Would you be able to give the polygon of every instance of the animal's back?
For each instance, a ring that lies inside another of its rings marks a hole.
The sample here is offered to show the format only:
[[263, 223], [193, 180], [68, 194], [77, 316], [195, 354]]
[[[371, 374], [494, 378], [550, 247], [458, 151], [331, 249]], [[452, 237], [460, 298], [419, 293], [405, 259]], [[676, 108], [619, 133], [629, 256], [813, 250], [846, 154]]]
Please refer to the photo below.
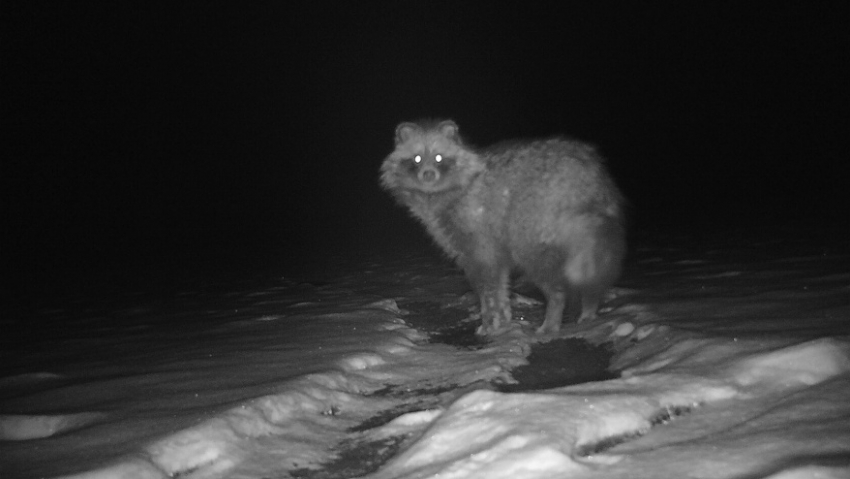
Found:
[[470, 193], [475, 198], [468, 207], [479, 207], [487, 211], [491, 224], [483, 231], [494, 236], [493, 240], [511, 252], [511, 262], [526, 269], [532, 267], [541, 250], [560, 248], [569, 251], [580, 249], [582, 244], [595, 241], [610, 228], [622, 229], [622, 196], [608, 175], [602, 158], [592, 146], [577, 141], [557, 138], [525, 142], [508, 142], [495, 145], [482, 151], [481, 156], [489, 167]]

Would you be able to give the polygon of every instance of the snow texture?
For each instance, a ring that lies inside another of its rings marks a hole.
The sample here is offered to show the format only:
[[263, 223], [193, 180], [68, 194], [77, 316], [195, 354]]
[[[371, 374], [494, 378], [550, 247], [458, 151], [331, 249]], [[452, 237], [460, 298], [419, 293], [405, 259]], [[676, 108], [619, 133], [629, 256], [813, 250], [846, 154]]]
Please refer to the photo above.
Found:
[[[769, 478], [850, 477], [850, 300], [849, 254], [771, 255], [755, 244], [724, 246], [705, 252], [650, 247], [639, 250], [621, 286], [609, 296], [604, 314], [594, 323], [569, 326], [561, 334], [614, 348], [611, 368], [621, 374], [615, 379], [526, 392], [497, 392], [495, 385], [514, 382], [510, 371], [524, 364], [533, 346], [551, 339], [533, 334], [543, 314], [539, 303], [518, 297], [513, 327], [488, 343], [468, 348], [430, 342], [427, 324], [401, 307], [432, 302], [449, 311], [463, 306], [458, 272], [424, 257], [407, 257], [336, 276], [331, 285], [314, 287], [282, 280], [273, 288], [241, 290], [215, 297], [193, 292], [196, 307], [167, 310], [145, 307], [123, 310], [133, 317], [101, 341], [81, 323], [78, 337], [44, 359], [19, 353], [14, 373], [0, 379], [0, 468], [1, 477], [150, 478], [368, 477], [372, 479], [409, 478], [626, 478], [630, 477]], [[725, 262], [750, 246], [751, 262]], [[160, 331], [174, 319], [186, 327]]]

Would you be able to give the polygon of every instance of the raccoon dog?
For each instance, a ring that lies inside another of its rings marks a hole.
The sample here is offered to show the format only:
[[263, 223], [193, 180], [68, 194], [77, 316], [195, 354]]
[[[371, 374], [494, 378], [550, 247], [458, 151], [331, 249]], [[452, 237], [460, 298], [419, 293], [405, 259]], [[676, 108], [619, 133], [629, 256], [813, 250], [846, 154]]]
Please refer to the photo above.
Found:
[[396, 128], [395, 149], [384, 161], [381, 168], [381, 185], [425, 225], [432, 237], [462, 268], [480, 299], [482, 323], [476, 333], [483, 335], [493, 334], [507, 326], [511, 319], [509, 282], [511, 271], [520, 271], [543, 292], [547, 301], [545, 320], [536, 332], [543, 334], [559, 332], [565, 308], [580, 322], [595, 318], [601, 297], [618, 277], [625, 250], [622, 196], [606, 171], [603, 159], [591, 145], [560, 138], [502, 143], [478, 150], [465, 145], [454, 121], [402, 123]]

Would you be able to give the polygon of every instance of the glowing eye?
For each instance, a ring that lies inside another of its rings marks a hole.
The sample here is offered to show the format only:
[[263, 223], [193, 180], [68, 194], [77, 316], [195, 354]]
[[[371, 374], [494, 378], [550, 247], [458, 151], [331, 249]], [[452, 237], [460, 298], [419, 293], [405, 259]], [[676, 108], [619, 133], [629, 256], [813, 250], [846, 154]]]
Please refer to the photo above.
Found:
[[439, 155], [439, 154], [435, 156], [435, 161], [438, 162], [438, 163], [442, 161], [442, 155]]
[[416, 155], [413, 160], [414, 160], [415, 164], [416, 162], [417, 164], [421, 162], [422, 158], [420, 155]]

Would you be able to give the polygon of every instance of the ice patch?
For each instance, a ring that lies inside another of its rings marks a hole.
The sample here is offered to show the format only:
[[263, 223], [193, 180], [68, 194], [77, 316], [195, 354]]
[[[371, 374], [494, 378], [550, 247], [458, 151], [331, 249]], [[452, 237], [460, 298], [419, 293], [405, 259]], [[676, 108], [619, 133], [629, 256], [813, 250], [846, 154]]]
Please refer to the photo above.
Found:
[[813, 385], [838, 375], [850, 372], [850, 348], [845, 344], [830, 338], [824, 338], [750, 357], [740, 360], [732, 369], [732, 375], [739, 384], [749, 386], [758, 383], [768, 382], [788, 386], [796, 384]]
[[389, 423], [384, 427], [388, 428], [414, 426], [430, 423], [431, 422], [442, 414], [444, 410], [438, 409], [430, 410], [418, 411], [401, 415]]
[[623, 337], [631, 334], [635, 330], [635, 326], [632, 323], [626, 322], [618, 325], [612, 333], [613, 336]]
[[148, 452], [154, 464], [172, 476], [178, 473], [184, 474], [203, 467], [208, 466], [216, 470], [222, 470], [232, 466], [236, 460], [234, 456], [237, 452], [232, 445], [238, 443], [238, 438], [233, 430], [228, 427], [225, 419], [215, 419], [201, 426], [184, 431], [166, 441], [163, 441], [148, 448]]
[[340, 361], [340, 367], [346, 371], [357, 371], [385, 364], [386, 362], [380, 355], [373, 353], [364, 353], [348, 357]]

